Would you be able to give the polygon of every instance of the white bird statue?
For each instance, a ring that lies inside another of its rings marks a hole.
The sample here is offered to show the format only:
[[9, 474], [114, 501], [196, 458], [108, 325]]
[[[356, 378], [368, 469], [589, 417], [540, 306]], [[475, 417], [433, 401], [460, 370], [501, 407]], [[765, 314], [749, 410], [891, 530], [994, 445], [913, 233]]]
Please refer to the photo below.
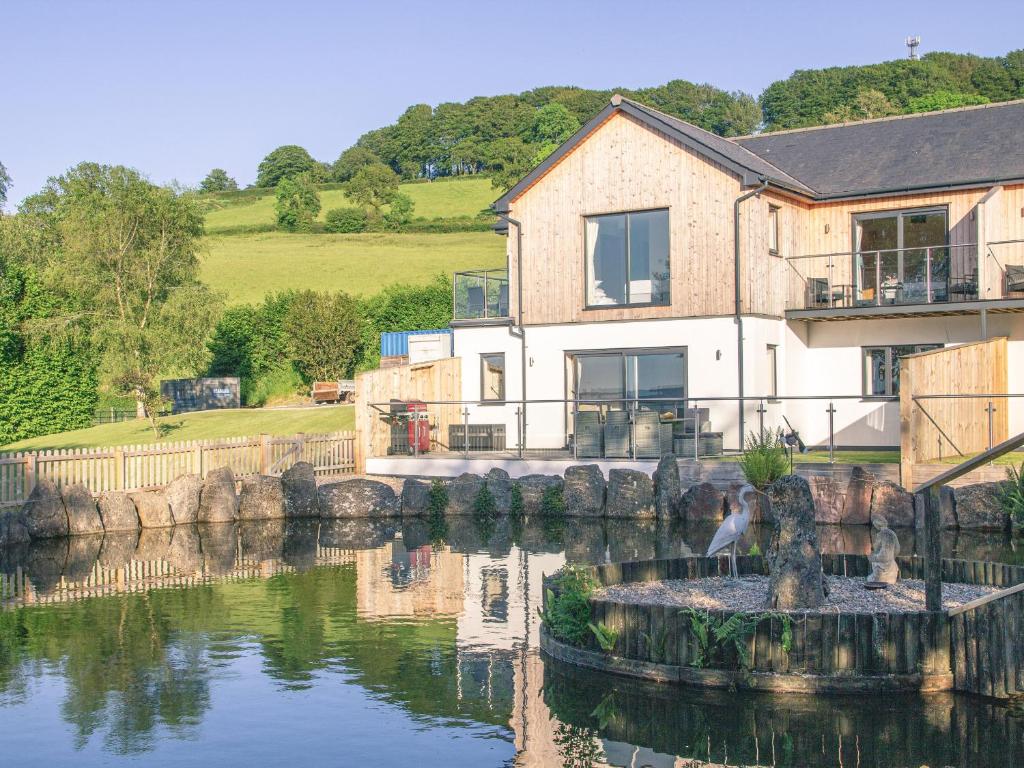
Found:
[[733, 512], [725, 519], [716, 532], [708, 548], [706, 556], [710, 557], [731, 545], [730, 560], [730, 573], [734, 578], [738, 578], [738, 572], [736, 562], [736, 549], [738, 541], [746, 531], [749, 525], [751, 513], [750, 506], [746, 498], [747, 494], [756, 492], [754, 487], [748, 484], [741, 487], [737, 495], [741, 509], [739, 513]]

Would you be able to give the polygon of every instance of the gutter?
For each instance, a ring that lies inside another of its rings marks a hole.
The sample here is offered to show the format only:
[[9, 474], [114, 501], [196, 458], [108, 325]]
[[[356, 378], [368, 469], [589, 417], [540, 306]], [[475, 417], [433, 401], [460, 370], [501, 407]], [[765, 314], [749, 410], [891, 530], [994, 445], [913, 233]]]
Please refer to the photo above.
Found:
[[521, 362], [521, 389], [520, 430], [520, 459], [522, 457], [526, 441], [526, 401], [527, 397], [526, 346], [525, 330], [523, 326], [523, 299], [522, 287], [523, 283], [522, 244], [522, 223], [501, 210], [496, 210], [497, 216], [516, 229], [516, 254], [517, 268], [516, 273], [517, 288], [516, 292], [517, 300], [517, 312], [516, 323], [509, 326], [509, 334], [520, 340]]
[[761, 177], [759, 186], [739, 196], [734, 202], [734, 297], [735, 303], [734, 320], [737, 330], [738, 421], [740, 447], [742, 450], [745, 433], [745, 421], [744, 402], [743, 398], [745, 394], [744, 375], [744, 344], [740, 278], [741, 272], [740, 219], [740, 207], [743, 202], [752, 197], [758, 196], [770, 185], [766, 177]]

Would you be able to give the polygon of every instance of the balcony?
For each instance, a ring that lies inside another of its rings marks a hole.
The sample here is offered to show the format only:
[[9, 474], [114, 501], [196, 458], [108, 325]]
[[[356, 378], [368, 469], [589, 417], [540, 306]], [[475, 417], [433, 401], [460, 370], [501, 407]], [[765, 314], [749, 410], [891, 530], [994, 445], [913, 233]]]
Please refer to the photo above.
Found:
[[454, 274], [453, 287], [454, 321], [501, 321], [509, 319], [509, 285], [507, 269], [487, 269], [458, 272]]
[[983, 246], [983, 270], [979, 270], [979, 245], [971, 243], [788, 257], [787, 311], [790, 317], [875, 316], [894, 316], [912, 314], [954, 314], [977, 311], [978, 302], [998, 301], [1015, 305], [1024, 299], [1024, 241], [1015, 240], [989, 243]]

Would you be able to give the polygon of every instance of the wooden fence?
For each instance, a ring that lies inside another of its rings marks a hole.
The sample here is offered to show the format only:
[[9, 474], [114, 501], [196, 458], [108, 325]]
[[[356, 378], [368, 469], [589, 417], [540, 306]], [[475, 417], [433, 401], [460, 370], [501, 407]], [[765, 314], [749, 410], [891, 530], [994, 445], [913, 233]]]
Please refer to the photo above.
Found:
[[259, 474], [278, 475], [300, 460], [310, 462], [318, 475], [348, 474], [355, 471], [355, 432], [348, 431], [314, 435], [298, 434], [285, 437], [259, 436], [120, 447], [12, 453], [0, 453], [0, 507], [19, 505], [27, 499], [39, 478], [47, 478], [60, 485], [83, 483], [95, 494], [117, 490], [140, 490], [161, 487], [183, 474], [196, 474], [203, 478], [210, 469], [229, 466], [238, 480]]
[[[956, 689], [991, 697], [1004, 699], [1024, 695], [1024, 582], [1012, 586], [949, 611], [952, 631], [951, 646], [951, 659]], [[1024, 580], [1024, 568], [984, 562], [985, 569], [980, 576], [974, 574], [979, 583], [1006, 584]]]

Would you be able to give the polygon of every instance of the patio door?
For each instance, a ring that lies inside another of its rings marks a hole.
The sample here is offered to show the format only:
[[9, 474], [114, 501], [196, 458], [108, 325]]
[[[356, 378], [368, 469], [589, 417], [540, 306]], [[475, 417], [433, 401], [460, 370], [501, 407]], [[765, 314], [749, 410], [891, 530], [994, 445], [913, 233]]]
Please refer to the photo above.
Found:
[[917, 303], [933, 300], [945, 301], [949, 268], [947, 243], [948, 233], [948, 213], [944, 208], [862, 214], [854, 215], [854, 280], [858, 304]]
[[686, 392], [686, 348], [669, 348], [665, 349], [623, 350], [572, 354], [573, 384], [574, 399], [585, 401], [605, 401], [601, 403], [580, 403], [579, 410], [653, 410], [677, 414], [684, 408]]

